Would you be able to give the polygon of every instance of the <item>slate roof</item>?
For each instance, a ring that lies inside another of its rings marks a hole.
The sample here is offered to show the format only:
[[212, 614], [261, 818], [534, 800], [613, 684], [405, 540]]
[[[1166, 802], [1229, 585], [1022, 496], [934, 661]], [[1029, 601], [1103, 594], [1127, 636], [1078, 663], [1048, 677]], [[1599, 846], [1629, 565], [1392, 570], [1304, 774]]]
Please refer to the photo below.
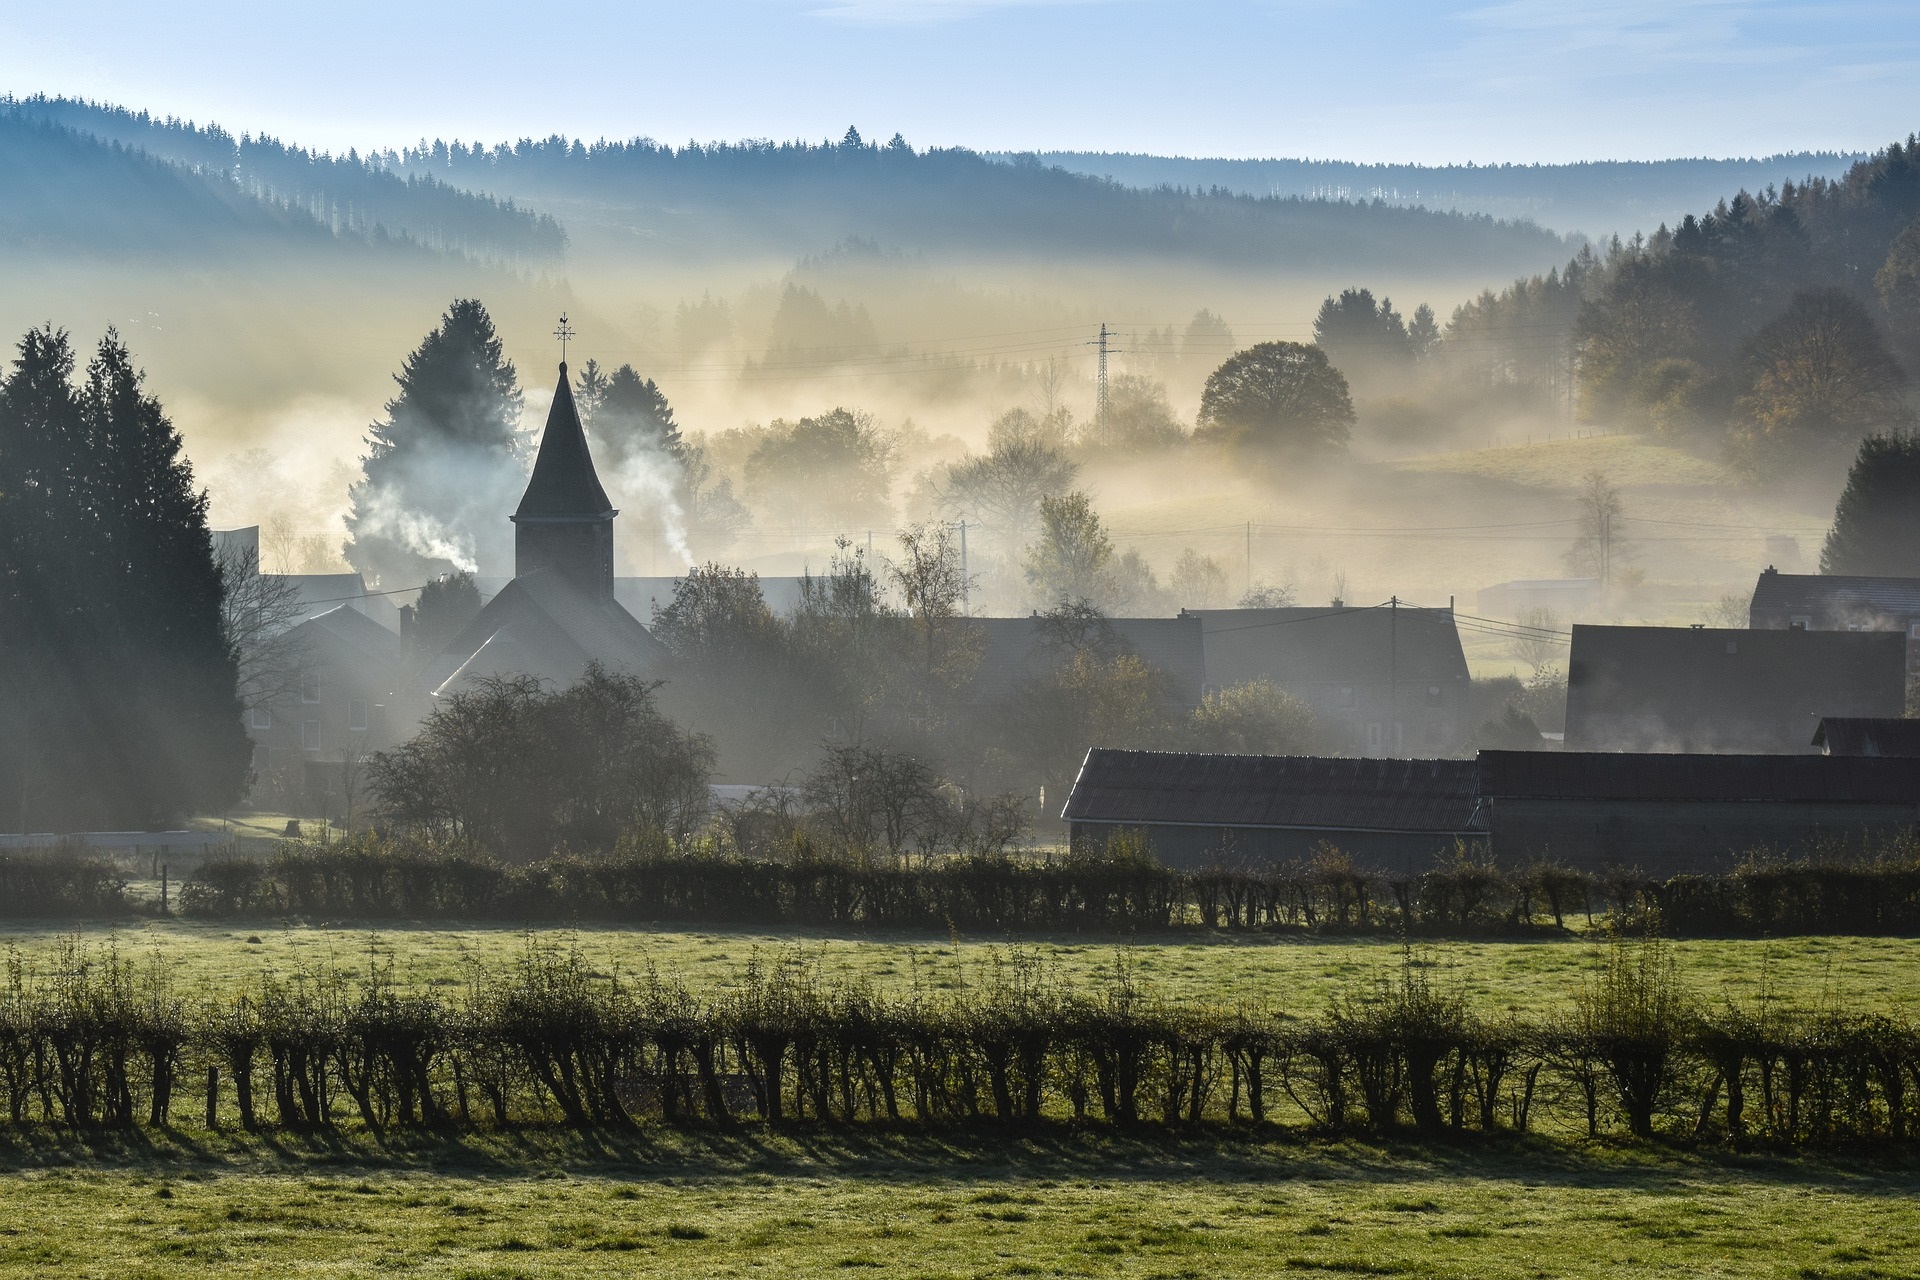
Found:
[[1412, 608], [1295, 608], [1191, 610], [1187, 614], [1200, 620], [1205, 640], [1206, 683], [1219, 688], [1266, 677], [1283, 686], [1383, 684], [1394, 677], [1409, 684], [1469, 679], [1468, 670], [1451, 610]]
[[482, 608], [481, 612], [422, 669], [422, 683], [437, 696], [452, 692], [482, 677], [525, 673], [562, 686], [576, 680], [593, 660], [611, 669], [644, 676], [664, 663], [666, 648], [615, 600], [593, 597], [560, 573], [542, 570], [513, 579]]
[[1826, 717], [1821, 720], [1811, 743], [1828, 755], [1850, 757], [1920, 757], [1920, 719]]
[[1574, 625], [1569, 659], [1566, 742], [1568, 750], [1808, 752], [1812, 731], [1820, 716], [1896, 716], [1905, 706], [1905, 639], [1901, 633]]
[[[966, 700], [981, 705], [1003, 702], [1017, 695], [1026, 684], [1046, 677], [1070, 656], [1070, 649], [1059, 644], [1041, 617], [1020, 618], [970, 618], [964, 623], [984, 642], [980, 664], [965, 693]], [[1132, 653], [1169, 676], [1172, 697], [1185, 707], [1199, 705], [1206, 681], [1205, 651], [1200, 621], [1192, 617], [1168, 618], [1108, 618], [1101, 625], [1117, 651]]]
[[1771, 569], [1759, 575], [1750, 607], [1750, 619], [1756, 625], [1767, 615], [1810, 615], [1831, 621], [1854, 615], [1899, 617], [1920, 616], [1920, 578], [1782, 574]]
[[398, 635], [348, 605], [342, 603], [308, 620], [303, 626], [325, 631], [369, 660], [381, 664], [390, 672], [399, 670], [403, 654], [402, 640]]
[[1478, 816], [1477, 772], [1474, 761], [1247, 756], [1095, 749], [1089, 751], [1061, 816], [1065, 821], [1111, 823], [1146, 827], [1167, 825], [1248, 828], [1371, 831], [1417, 834], [1469, 834], [1485, 830]]
[[532, 473], [514, 519], [598, 519], [615, 514], [596, 473], [571, 389], [565, 362], [560, 365], [558, 382]]
[[1789, 755], [1482, 751], [1478, 757], [1481, 793], [1497, 805], [1504, 798], [1645, 801], [1818, 802], [1920, 804], [1920, 759]]

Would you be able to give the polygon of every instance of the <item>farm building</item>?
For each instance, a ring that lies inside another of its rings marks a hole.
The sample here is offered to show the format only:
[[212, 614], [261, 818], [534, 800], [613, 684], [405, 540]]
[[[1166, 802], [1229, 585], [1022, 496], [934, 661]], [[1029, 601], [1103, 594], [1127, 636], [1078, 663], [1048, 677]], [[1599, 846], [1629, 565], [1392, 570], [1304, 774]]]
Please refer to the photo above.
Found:
[[1898, 632], [1906, 639], [1909, 672], [1920, 675], [1920, 578], [1884, 578], [1836, 575], [1781, 574], [1771, 567], [1758, 576], [1749, 611], [1749, 625], [1756, 630], [1863, 631]]
[[1920, 822], [1920, 759], [1792, 755], [1700, 755], [1483, 751], [1478, 756], [1478, 790], [1494, 854], [1509, 865], [1545, 855], [1588, 870], [1631, 865], [1655, 877], [1723, 870], [1743, 853], [1766, 850], [1782, 854], [1871, 849]]
[[516, 576], [486, 603], [479, 614], [425, 665], [418, 680], [424, 691], [440, 697], [487, 677], [525, 673], [561, 686], [574, 682], [593, 661], [613, 670], [644, 676], [665, 661], [666, 649], [615, 599], [612, 524], [616, 515], [596, 474], [571, 391], [564, 362], [531, 477], [515, 515]]
[[1821, 720], [1811, 743], [1824, 755], [1862, 757], [1920, 757], [1920, 719], [1826, 717]]
[[1468, 696], [1471, 680], [1451, 609], [1382, 606], [1367, 608], [1291, 608], [1196, 610], [1183, 615], [1200, 619], [1205, 646], [1206, 686], [1217, 689], [1265, 678], [1310, 704], [1323, 731], [1330, 731], [1341, 751], [1371, 757], [1438, 754], [1463, 747], [1472, 732]]
[[1075, 845], [1101, 846], [1115, 831], [1140, 832], [1161, 860], [1174, 867], [1273, 862], [1305, 857], [1329, 843], [1371, 865], [1421, 869], [1460, 840], [1481, 841], [1486, 834], [1477, 817], [1477, 775], [1473, 761], [1212, 755], [1095, 748], [1089, 751], [1063, 812]]
[[1906, 700], [1904, 638], [1896, 632], [1839, 632], [1574, 625], [1569, 662], [1565, 746], [1570, 751], [1647, 751], [1761, 753], [1810, 753], [1813, 730], [1822, 716], [1873, 717], [1899, 716]]
[[287, 666], [288, 687], [270, 690], [264, 703], [246, 710], [247, 729], [254, 744], [253, 767], [260, 780], [286, 804], [310, 804], [326, 794], [341, 797], [358, 763], [372, 752], [390, 748], [412, 730], [417, 716], [405, 686], [401, 637], [345, 604], [337, 606], [292, 628], [285, 636], [286, 652], [298, 658]]

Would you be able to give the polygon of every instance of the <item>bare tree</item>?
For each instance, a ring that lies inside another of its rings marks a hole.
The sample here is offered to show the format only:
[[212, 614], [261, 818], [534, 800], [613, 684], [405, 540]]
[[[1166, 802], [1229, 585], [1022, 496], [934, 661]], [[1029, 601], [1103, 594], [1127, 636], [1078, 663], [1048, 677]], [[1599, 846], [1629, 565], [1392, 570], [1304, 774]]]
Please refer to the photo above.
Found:
[[889, 565], [889, 575], [908, 614], [915, 637], [923, 655], [923, 672], [930, 685], [951, 686], [971, 671], [971, 659], [976, 658], [956, 620], [963, 617], [972, 582], [961, 563], [958, 542], [951, 527], [943, 524], [919, 523], [899, 533], [900, 557]]
[[1610, 587], [1631, 562], [1634, 551], [1624, 536], [1625, 517], [1622, 493], [1602, 472], [1595, 470], [1583, 476], [1575, 495], [1578, 512], [1576, 538], [1566, 557], [1569, 567], [1575, 571], [1598, 579], [1603, 588]]
[[1526, 665], [1535, 675], [1558, 662], [1567, 649], [1570, 640], [1561, 632], [1558, 616], [1550, 609], [1542, 607], [1523, 610], [1516, 620], [1517, 628], [1510, 636], [1507, 643], [1508, 656]]
[[250, 712], [296, 696], [312, 667], [312, 658], [301, 638], [293, 632], [306, 612], [297, 584], [284, 576], [258, 573], [251, 557], [231, 547], [216, 550], [216, 563], [223, 585], [222, 621], [225, 637], [238, 663], [237, 693], [244, 709]]
[[272, 515], [261, 528], [260, 542], [271, 572], [285, 574], [296, 572], [296, 565], [299, 559], [301, 538], [291, 518], [283, 512]]

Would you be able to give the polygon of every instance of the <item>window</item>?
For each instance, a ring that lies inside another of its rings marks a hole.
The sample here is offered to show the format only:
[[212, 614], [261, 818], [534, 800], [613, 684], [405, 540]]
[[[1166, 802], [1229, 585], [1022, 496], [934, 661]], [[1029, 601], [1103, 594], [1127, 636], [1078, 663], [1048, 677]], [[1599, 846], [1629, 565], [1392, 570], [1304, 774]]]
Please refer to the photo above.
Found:
[[1910, 625], [1909, 632], [1910, 639], [1920, 640], [1920, 623], [1914, 623]]
[[316, 720], [301, 721], [301, 745], [304, 750], [315, 751], [319, 750], [321, 745], [320, 722]]
[[369, 703], [361, 700], [350, 700], [348, 706], [348, 729], [362, 732], [368, 728], [369, 718]]
[[1371, 722], [1366, 725], [1365, 735], [1366, 749], [1370, 752], [1377, 752], [1381, 750], [1382, 740], [1382, 724], [1378, 722]]
[[271, 711], [267, 708], [252, 708], [249, 714], [249, 726], [252, 730], [261, 731], [271, 729], [273, 724]]
[[1808, 615], [1795, 615], [1790, 618], [1789, 629], [1805, 631], [1811, 629], [1812, 618]]
[[314, 676], [306, 676], [301, 679], [300, 699], [303, 704], [317, 704], [321, 701], [320, 692], [320, 684], [318, 678]]
[[1352, 707], [1355, 703], [1355, 692], [1354, 687], [1339, 687], [1337, 701], [1337, 705], [1344, 707]]

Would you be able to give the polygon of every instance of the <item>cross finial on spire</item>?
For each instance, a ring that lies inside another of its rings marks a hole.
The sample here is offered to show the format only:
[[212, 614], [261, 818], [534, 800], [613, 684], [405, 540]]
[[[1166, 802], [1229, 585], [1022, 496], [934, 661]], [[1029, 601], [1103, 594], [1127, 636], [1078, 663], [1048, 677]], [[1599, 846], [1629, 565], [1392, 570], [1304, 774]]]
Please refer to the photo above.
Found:
[[562, 348], [562, 364], [566, 362], [566, 347], [568, 342], [574, 335], [574, 331], [569, 322], [567, 315], [563, 312], [553, 336], [560, 341]]

